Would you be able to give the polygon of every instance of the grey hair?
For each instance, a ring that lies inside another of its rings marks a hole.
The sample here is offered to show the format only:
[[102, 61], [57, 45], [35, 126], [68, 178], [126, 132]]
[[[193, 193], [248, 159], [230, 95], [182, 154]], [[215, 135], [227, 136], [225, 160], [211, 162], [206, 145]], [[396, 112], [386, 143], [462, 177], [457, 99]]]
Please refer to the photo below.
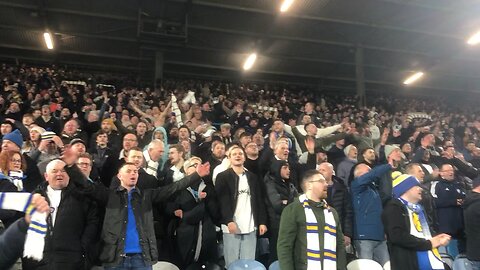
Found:
[[147, 149], [149, 150], [154, 148], [160, 145], [164, 146], [164, 145], [163, 141], [156, 139], [155, 139], [151, 141], [148, 145]]
[[57, 159], [55, 159], [51, 161], [47, 164], [46, 168], [46, 172], [49, 173], [52, 171], [57, 164], [61, 164], [65, 166], [66, 164], [63, 160]]

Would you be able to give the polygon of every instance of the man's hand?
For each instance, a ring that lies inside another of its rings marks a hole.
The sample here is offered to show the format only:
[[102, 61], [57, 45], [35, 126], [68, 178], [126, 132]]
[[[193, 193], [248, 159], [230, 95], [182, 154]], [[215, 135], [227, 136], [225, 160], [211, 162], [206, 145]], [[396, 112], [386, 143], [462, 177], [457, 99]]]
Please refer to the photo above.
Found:
[[206, 162], [206, 163], [198, 165], [196, 169], [196, 170], [200, 177], [204, 177], [208, 175], [209, 175], [210, 171], [210, 166], [209, 162]]
[[462, 199], [457, 199], [456, 201], [458, 206], [459, 206], [463, 205], [464, 200]]
[[71, 148], [71, 146], [69, 146], [65, 148], [61, 157], [62, 160], [69, 166], [74, 165], [78, 158], [78, 153], [74, 152]]
[[[48, 204], [48, 203], [44, 197], [37, 193], [35, 194], [33, 194], [32, 197], [31, 203], [35, 208], [36, 211], [40, 213], [49, 213], [50, 208]], [[27, 223], [30, 223], [31, 219], [31, 216], [28, 214], [25, 215], [25, 221], [26, 219]]]
[[260, 225], [259, 228], [259, 235], [264, 235], [267, 231], [268, 230], [266, 226], [267, 225]]
[[205, 192], [200, 192], [199, 195], [199, 199], [205, 199], [207, 195], [207, 193]]
[[174, 214], [175, 216], [180, 218], [181, 220], [183, 217], [183, 211], [180, 209], [178, 209], [174, 211]]
[[238, 233], [238, 228], [236, 223], [234, 222], [229, 222], [227, 225], [229, 232], [229, 233], [234, 234]]
[[62, 148], [64, 145], [60, 137], [58, 136], [54, 136], [53, 135], [52, 140], [58, 147]]
[[433, 248], [436, 248], [440, 246], [445, 246], [449, 244], [451, 237], [450, 235], [442, 233], [430, 239]]

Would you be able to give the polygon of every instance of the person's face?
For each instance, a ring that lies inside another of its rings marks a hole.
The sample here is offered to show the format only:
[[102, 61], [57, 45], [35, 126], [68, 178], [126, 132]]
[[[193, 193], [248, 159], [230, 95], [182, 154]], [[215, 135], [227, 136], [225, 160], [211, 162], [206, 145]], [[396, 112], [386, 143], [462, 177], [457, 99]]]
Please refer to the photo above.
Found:
[[75, 121], [67, 121], [64, 126], [64, 133], [69, 134], [74, 134], [78, 128], [78, 126]]
[[185, 128], [182, 128], [178, 130], [179, 134], [178, 136], [180, 140], [187, 139], [188, 139], [190, 134], [189, 135], [189, 131]]
[[284, 126], [283, 122], [279, 121], [275, 121], [272, 128], [273, 131], [279, 133], [283, 131]]
[[84, 175], [85, 177], [89, 177], [92, 169], [92, 163], [90, 159], [85, 157], [79, 157], [76, 163], [79, 168]]
[[65, 117], [69, 117], [71, 114], [69, 109], [67, 108], [63, 108], [61, 112], [61, 116]]
[[290, 170], [288, 165], [285, 165], [281, 167], [280, 171], [280, 175], [282, 179], [289, 179], [290, 175]]
[[402, 152], [406, 154], [408, 154], [412, 152], [412, 149], [410, 144], [408, 143], [407, 143], [403, 145], [402, 148]]
[[150, 157], [152, 160], [157, 161], [163, 156], [164, 152], [164, 146], [159, 144], [152, 148], [148, 150]]
[[327, 155], [323, 152], [317, 152], [316, 154], [316, 158], [317, 164], [319, 164], [323, 162], [327, 161]]
[[46, 107], [44, 107], [43, 109], [42, 107], [41, 114], [43, 116], [49, 116], [50, 114], [50, 109]]
[[455, 151], [454, 147], [447, 147], [445, 151], [453, 156], [455, 155]]
[[217, 143], [213, 149], [212, 153], [215, 158], [219, 159], [223, 159], [225, 155], [225, 145], [223, 143], [219, 143], [218, 145]]
[[1, 134], [4, 135], [10, 133], [12, 130], [12, 126], [8, 124], [1, 124], [0, 129]]
[[122, 143], [123, 148], [125, 151], [129, 151], [131, 148], [136, 147], [138, 146], [138, 142], [136, 136], [132, 134], [128, 134], [124, 136], [123, 141], [123, 145]]
[[163, 141], [164, 139], [163, 133], [161, 131], [158, 131], [154, 132], [154, 139], [157, 139]]
[[40, 110], [36, 110], [31, 114], [33, 115], [35, 119], [41, 116], [42, 115], [42, 111]]
[[3, 140], [2, 143], [2, 151], [20, 151], [20, 148], [14, 143], [8, 140]]
[[138, 170], [137, 166], [133, 165], [124, 165], [120, 170], [117, 176], [120, 180], [121, 184], [124, 188], [134, 188], [138, 180]]
[[230, 132], [230, 128], [226, 128], [224, 127], [222, 128], [221, 129], [221, 133], [222, 137], [227, 137], [231, 135]]
[[454, 179], [454, 170], [452, 166], [448, 164], [442, 166], [440, 172], [440, 176], [444, 179], [449, 181], [453, 181]]
[[59, 190], [64, 188], [68, 186], [69, 182], [69, 177], [64, 168], [66, 164], [59, 162], [57, 162], [51, 169], [51, 170], [46, 172], [44, 176], [50, 187], [56, 190]]
[[412, 170], [411, 174], [415, 177], [421, 182], [423, 182], [425, 177], [425, 173], [424, 172], [420, 166], [414, 166], [412, 169]]
[[311, 124], [307, 126], [306, 129], [307, 134], [311, 136], [316, 136], [317, 132], [318, 131], [316, 126], [313, 124]]
[[86, 152], [86, 148], [84, 144], [82, 143], [76, 143], [70, 148], [74, 151], [80, 154], [84, 153]]
[[368, 149], [364, 152], [363, 156], [365, 160], [371, 163], [371, 162], [375, 161], [375, 153], [373, 149]]
[[402, 157], [401, 156], [401, 150], [397, 148], [391, 152], [389, 156], [392, 160], [397, 161], [401, 161]]
[[417, 203], [421, 201], [422, 197], [422, 188], [419, 186], [415, 186], [406, 191], [403, 196], [407, 198], [408, 202], [413, 203]]
[[302, 119], [302, 124], [306, 125], [307, 124], [312, 123], [311, 117], [308, 115], [304, 115]]
[[127, 152], [129, 153], [128, 154], [126, 158], [127, 162], [135, 164], [136, 167], [139, 168], [143, 165], [144, 158], [142, 153], [141, 151], [131, 150]]
[[253, 142], [251, 142], [247, 144], [245, 148], [245, 151], [247, 155], [255, 156], [258, 155], [259, 151], [257, 144]]
[[240, 138], [240, 142], [242, 146], [243, 147], [245, 148], [247, 144], [251, 142], [251, 136], [244, 136]]
[[313, 176], [311, 180], [307, 182], [307, 189], [311, 195], [313, 197], [310, 199], [318, 200], [316, 201], [322, 200], [327, 198], [328, 186], [327, 182], [321, 174], [316, 174], [318, 175]]
[[242, 149], [238, 148], [231, 149], [229, 159], [233, 167], [234, 166], [243, 166], [245, 159], [244, 151]]
[[279, 158], [283, 160], [288, 160], [289, 151], [287, 143], [283, 143], [277, 147], [275, 151], [275, 155]]
[[147, 125], [145, 123], [141, 122], [139, 122], [136, 127], [136, 131], [138, 135], [144, 135], [146, 133], [147, 129]]
[[357, 157], [357, 148], [354, 146], [352, 146], [349, 151], [348, 156], [348, 157], [352, 159], [356, 159]]
[[9, 164], [9, 169], [13, 171], [21, 171], [22, 160], [20, 154], [16, 153], [11, 157]]
[[112, 127], [110, 123], [107, 121], [102, 121], [101, 125], [101, 129], [106, 132], [109, 133], [112, 131]]
[[170, 148], [172, 149], [169, 149], [168, 157], [172, 165], [175, 165], [179, 163], [182, 158], [183, 153], [178, 151], [178, 150], [174, 148]]
[[22, 122], [24, 126], [28, 128], [29, 126], [30, 128], [31, 123], [32, 125], [34, 121], [32, 117], [28, 116], [24, 116], [22, 119]]
[[318, 171], [325, 177], [323, 178], [330, 180], [332, 177], [333, 173], [333, 169], [327, 164], [323, 163], [324, 164], [320, 164]]
[[99, 134], [96, 138], [96, 143], [101, 146], [106, 146], [108, 143], [108, 136], [105, 134]]
[[305, 106], [305, 111], [309, 113], [313, 111], [313, 107], [311, 103], [306, 103]]
[[30, 133], [30, 137], [32, 141], [36, 141], [40, 139], [40, 133], [35, 130], [30, 130], [29, 135]]

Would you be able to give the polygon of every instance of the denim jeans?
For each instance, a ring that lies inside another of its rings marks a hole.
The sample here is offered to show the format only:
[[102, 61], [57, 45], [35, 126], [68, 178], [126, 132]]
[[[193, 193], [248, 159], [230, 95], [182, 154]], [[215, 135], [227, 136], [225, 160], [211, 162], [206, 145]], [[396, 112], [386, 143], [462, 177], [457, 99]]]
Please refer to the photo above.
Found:
[[257, 242], [256, 234], [256, 230], [248, 234], [235, 234], [225, 233], [223, 234], [224, 252], [225, 265], [227, 268], [233, 262], [240, 259], [249, 259], [254, 260], [256, 252], [256, 240]]
[[121, 264], [117, 266], [113, 267], [105, 267], [105, 270], [151, 270], [152, 266], [147, 265], [143, 259], [142, 255], [140, 254], [136, 254], [136, 255], [124, 257]]
[[385, 241], [363, 240], [354, 240], [354, 244], [356, 249], [358, 258], [361, 259], [369, 259], [377, 261], [381, 266], [384, 266], [386, 262], [390, 261], [389, 255], [388, 248]]

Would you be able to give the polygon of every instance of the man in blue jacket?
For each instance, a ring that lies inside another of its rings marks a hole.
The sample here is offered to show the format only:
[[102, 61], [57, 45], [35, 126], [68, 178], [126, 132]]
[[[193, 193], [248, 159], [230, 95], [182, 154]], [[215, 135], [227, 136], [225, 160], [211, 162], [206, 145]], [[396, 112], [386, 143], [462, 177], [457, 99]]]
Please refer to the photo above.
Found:
[[389, 259], [389, 255], [384, 233], [384, 229], [381, 218], [382, 208], [382, 202], [379, 194], [378, 185], [384, 175], [388, 173], [394, 168], [392, 162], [388, 164], [378, 166], [372, 169], [366, 164], [361, 164], [356, 167], [354, 171], [354, 180], [351, 185], [352, 200], [354, 215], [354, 244], [360, 259], [373, 259], [383, 266]]

